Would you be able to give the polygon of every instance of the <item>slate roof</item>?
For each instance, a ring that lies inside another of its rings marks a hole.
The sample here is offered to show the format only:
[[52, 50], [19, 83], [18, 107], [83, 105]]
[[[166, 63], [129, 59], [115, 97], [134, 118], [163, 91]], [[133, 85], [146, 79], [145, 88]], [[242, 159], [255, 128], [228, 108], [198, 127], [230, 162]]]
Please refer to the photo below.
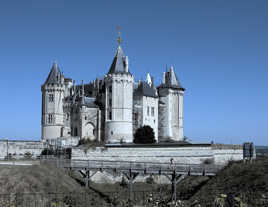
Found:
[[58, 83], [62, 82], [61, 81], [61, 76], [63, 76], [63, 75], [60, 70], [56, 62], [54, 62], [50, 72], [45, 82], [45, 84]]
[[180, 83], [177, 77], [177, 76], [174, 71], [173, 67], [171, 67], [170, 71], [166, 72], [164, 78], [164, 83], [163, 83], [158, 87], [163, 88], [171, 88], [178, 89], [183, 91], [185, 90]]
[[126, 69], [125, 57], [124, 56], [123, 51], [120, 45], [119, 44], [117, 51], [110, 68], [108, 74], [119, 73], [125, 73], [129, 73], [129, 71], [127, 72]]
[[150, 86], [147, 82], [141, 82], [138, 86], [134, 91], [134, 96], [140, 96], [155, 97], [155, 98], [158, 97], [156, 91], [156, 89], [151, 87]]

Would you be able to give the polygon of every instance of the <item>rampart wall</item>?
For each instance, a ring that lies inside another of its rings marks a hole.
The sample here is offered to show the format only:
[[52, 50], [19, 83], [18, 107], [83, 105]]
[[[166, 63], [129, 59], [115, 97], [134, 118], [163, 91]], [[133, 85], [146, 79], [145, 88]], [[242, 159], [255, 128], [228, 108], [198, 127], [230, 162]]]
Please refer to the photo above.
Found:
[[72, 153], [72, 159], [93, 160], [125, 161], [138, 162], [170, 162], [172, 157], [174, 163], [193, 164], [202, 164], [205, 162], [213, 162], [216, 164], [224, 164], [231, 160], [243, 160], [243, 151], [242, 146], [239, 145], [235, 147], [231, 146], [221, 145], [221, 148], [214, 145], [206, 144], [202, 145], [180, 145], [158, 146], [137, 146], [133, 147], [129, 146], [115, 146], [102, 147], [90, 148], [86, 150], [78, 148], [73, 148]]
[[40, 155], [42, 151], [45, 147], [45, 144], [40, 141], [30, 141], [12, 140], [0, 140], [0, 159], [4, 159], [8, 157], [11, 158], [17, 159], [28, 158], [35, 158]]

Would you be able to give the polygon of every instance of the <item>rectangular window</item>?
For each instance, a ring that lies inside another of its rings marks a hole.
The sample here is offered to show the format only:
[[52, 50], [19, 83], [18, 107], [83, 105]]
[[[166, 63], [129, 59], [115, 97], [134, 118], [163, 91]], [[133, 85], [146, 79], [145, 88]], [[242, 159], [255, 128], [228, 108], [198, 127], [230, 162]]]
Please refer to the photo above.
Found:
[[151, 116], [154, 117], [154, 107], [151, 107]]
[[109, 115], [109, 120], [112, 120], [112, 112], [110, 110]]
[[49, 102], [54, 102], [54, 94], [49, 94]]
[[109, 107], [112, 107], [112, 99], [110, 97], [109, 102]]
[[112, 93], [112, 86], [109, 86], [109, 93]]
[[150, 108], [151, 107], [147, 106], [147, 116], [151, 115], [150, 114]]
[[50, 114], [48, 116], [48, 123], [50, 123], [50, 125], [53, 121], [53, 116], [54, 115]]

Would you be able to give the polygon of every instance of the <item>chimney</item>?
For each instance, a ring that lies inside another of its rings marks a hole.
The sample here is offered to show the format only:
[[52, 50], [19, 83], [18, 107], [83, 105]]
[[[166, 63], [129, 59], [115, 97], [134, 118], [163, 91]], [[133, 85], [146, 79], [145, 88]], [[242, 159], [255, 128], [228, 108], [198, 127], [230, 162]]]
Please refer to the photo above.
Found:
[[165, 84], [166, 83], [166, 79], [165, 81], [166, 78], [165, 75], [166, 77], [166, 72], [163, 72], [163, 75], [162, 84]]

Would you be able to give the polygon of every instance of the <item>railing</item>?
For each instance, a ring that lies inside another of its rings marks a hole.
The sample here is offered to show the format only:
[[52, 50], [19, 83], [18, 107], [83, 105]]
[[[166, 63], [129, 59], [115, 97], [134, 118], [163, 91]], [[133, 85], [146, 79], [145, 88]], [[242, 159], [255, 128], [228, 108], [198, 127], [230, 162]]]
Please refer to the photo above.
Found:
[[223, 165], [207, 164], [194, 164], [172, 163], [166, 163], [144, 162], [140, 162], [118, 161], [96, 160], [77, 160], [55, 159], [45, 159], [41, 158], [41, 162], [48, 162], [56, 164], [59, 167], [65, 168], [80, 169], [85, 169], [100, 170], [111, 169], [123, 171], [127, 171], [130, 170], [140, 172], [142, 171], [144, 174], [149, 173], [169, 173], [175, 171], [178, 173], [183, 174], [188, 173], [192, 173], [192, 175], [197, 174], [204, 173], [207, 175], [213, 175], [221, 169], [223, 168]]

